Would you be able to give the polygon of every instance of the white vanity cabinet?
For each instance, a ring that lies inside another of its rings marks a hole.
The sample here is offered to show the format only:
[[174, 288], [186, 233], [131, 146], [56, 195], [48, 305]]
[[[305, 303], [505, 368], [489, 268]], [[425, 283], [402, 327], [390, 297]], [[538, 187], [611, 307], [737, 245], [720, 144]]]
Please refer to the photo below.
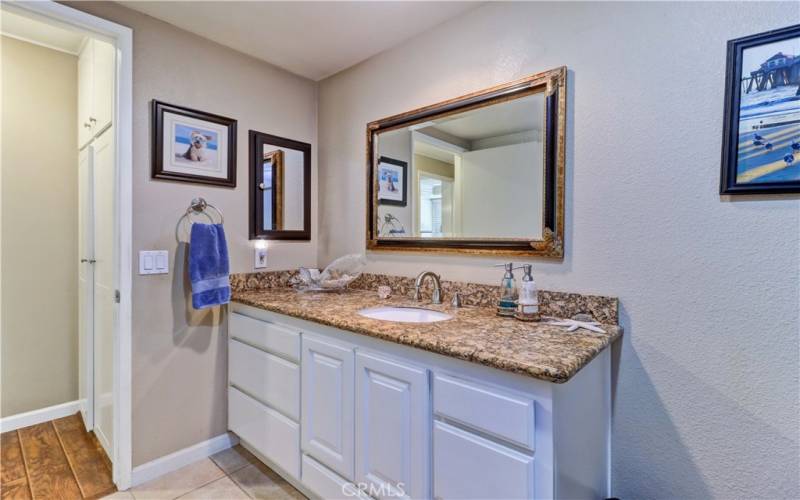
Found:
[[321, 498], [432, 498], [438, 499], [534, 498], [602, 499], [609, 496], [610, 358], [606, 349], [565, 384], [556, 384], [234, 303], [229, 321], [229, 428], [240, 437], [243, 444], [303, 492]]

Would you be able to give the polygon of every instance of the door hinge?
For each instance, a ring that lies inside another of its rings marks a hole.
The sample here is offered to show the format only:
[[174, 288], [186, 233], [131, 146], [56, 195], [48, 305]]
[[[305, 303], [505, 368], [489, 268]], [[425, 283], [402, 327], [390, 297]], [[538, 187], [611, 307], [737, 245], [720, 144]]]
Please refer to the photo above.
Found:
[[115, 290], [114, 296], [115, 300], [116, 303], [120, 303], [121, 299], [121, 295], [119, 290]]

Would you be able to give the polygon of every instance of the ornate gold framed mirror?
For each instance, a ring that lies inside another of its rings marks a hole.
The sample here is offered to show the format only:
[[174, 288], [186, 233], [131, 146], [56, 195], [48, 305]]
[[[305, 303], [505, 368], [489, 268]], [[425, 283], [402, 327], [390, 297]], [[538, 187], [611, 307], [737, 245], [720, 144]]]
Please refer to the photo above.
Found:
[[377, 251], [430, 251], [481, 254], [505, 254], [563, 258], [566, 107], [566, 67], [560, 67], [505, 84], [372, 122], [367, 125], [367, 249]]

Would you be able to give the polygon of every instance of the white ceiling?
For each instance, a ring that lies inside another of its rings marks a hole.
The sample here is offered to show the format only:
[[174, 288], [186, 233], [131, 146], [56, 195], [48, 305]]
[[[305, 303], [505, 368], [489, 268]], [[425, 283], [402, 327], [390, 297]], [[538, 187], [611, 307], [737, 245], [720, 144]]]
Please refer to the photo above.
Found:
[[3, 35], [77, 55], [79, 51], [84, 38], [83, 33], [63, 28], [53, 23], [47, 23], [31, 17], [20, 15], [4, 8], [0, 14], [0, 29]]
[[544, 113], [544, 94], [539, 93], [521, 98], [459, 114], [443, 119], [437, 119], [431, 128], [435, 129], [464, 140], [472, 141], [523, 132], [543, 129]]
[[164, 1], [156, 2], [127, 0], [118, 2], [126, 6], [285, 69], [293, 73], [315, 80], [320, 80], [356, 64], [480, 5], [480, 2], [426, 2], [403, 1], [368, 2], [178, 2]]

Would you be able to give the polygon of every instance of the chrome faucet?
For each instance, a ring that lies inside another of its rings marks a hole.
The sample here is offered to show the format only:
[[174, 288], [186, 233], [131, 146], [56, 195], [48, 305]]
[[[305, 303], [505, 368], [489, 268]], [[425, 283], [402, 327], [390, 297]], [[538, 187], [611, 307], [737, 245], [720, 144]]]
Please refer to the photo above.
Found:
[[442, 304], [442, 298], [440, 279], [439, 275], [436, 274], [431, 271], [423, 271], [417, 276], [415, 284], [415, 290], [413, 298], [417, 301], [421, 301], [421, 287], [426, 277], [430, 276], [433, 280], [434, 288], [432, 295], [431, 303], [436, 304]]

